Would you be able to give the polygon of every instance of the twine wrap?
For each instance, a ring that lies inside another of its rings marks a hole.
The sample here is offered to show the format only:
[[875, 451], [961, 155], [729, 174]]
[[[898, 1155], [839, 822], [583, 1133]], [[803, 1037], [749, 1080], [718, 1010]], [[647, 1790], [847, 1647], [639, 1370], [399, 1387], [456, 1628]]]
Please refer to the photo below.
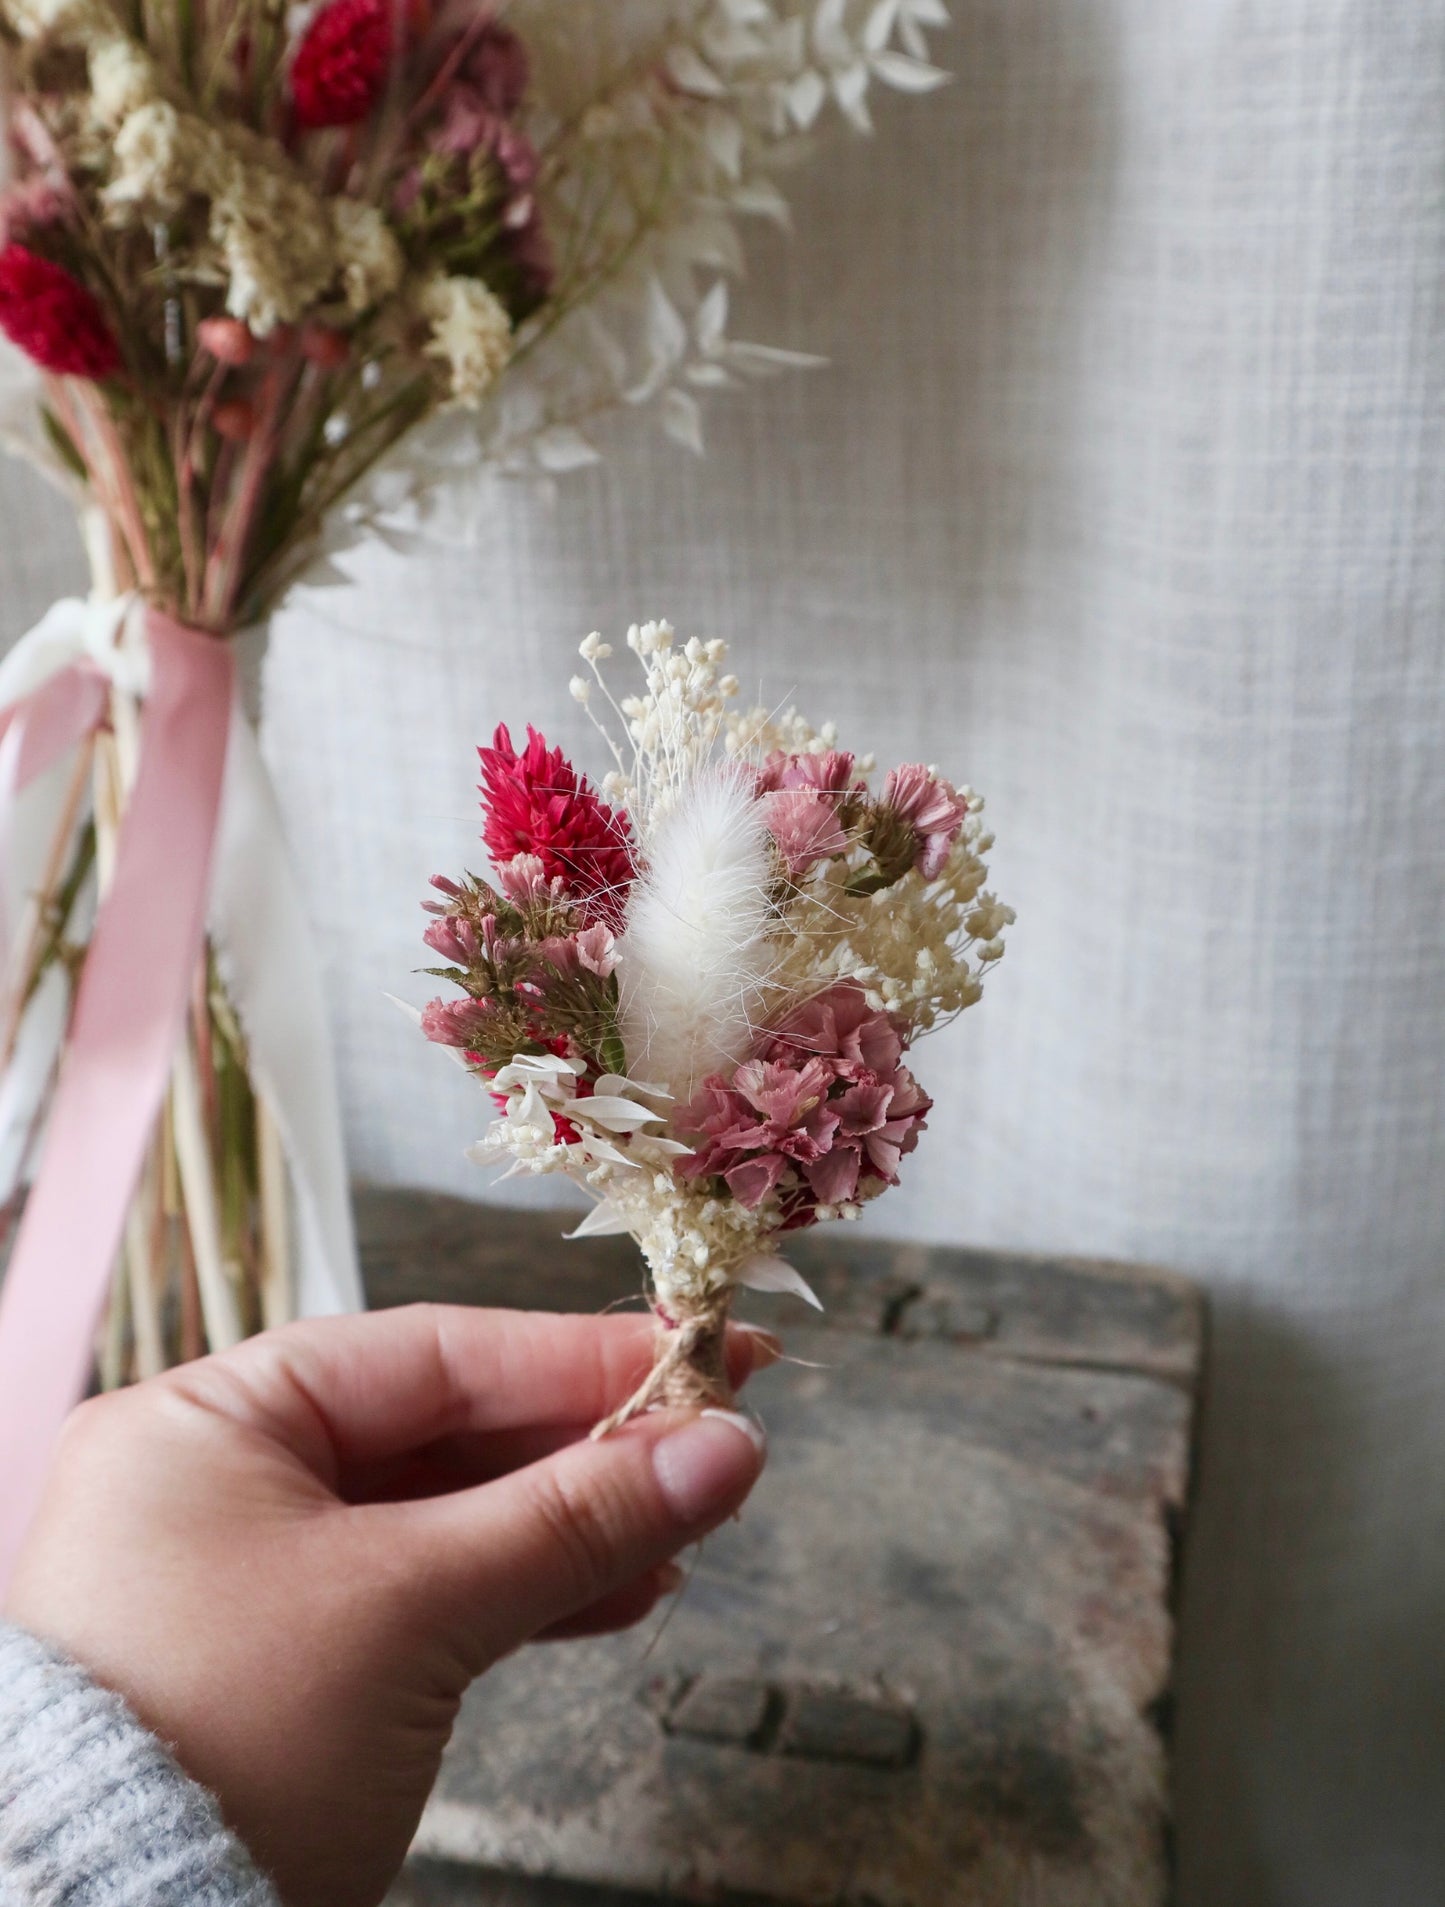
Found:
[[598, 1440], [651, 1408], [683, 1409], [734, 1408], [735, 1400], [727, 1372], [726, 1335], [734, 1288], [725, 1284], [697, 1299], [671, 1299], [669, 1310], [655, 1304], [654, 1364], [646, 1379], [618, 1410], [597, 1424], [591, 1434]]

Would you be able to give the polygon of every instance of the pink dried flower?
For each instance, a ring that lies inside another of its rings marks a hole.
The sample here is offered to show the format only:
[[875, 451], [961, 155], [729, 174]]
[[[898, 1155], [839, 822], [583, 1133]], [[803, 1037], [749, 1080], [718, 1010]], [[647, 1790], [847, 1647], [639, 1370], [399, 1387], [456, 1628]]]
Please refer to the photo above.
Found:
[[697, 1136], [695, 1153], [678, 1167], [684, 1178], [722, 1177], [735, 1197], [750, 1210], [772, 1192], [793, 1165], [812, 1166], [826, 1157], [838, 1119], [824, 1103], [834, 1076], [824, 1061], [808, 1061], [801, 1067], [755, 1059], [738, 1066], [729, 1083], [720, 1074], [710, 1077], [680, 1119], [682, 1129]]
[[838, 820], [834, 802], [815, 788], [794, 786], [765, 793], [761, 800], [769, 830], [793, 880], [800, 879], [814, 866], [845, 851], [849, 840]]
[[476, 930], [471, 921], [456, 915], [444, 915], [430, 923], [423, 936], [424, 944], [444, 958], [465, 967], [477, 960], [481, 950], [481, 944]]
[[13, 183], [0, 194], [0, 244], [7, 244], [13, 240], [23, 241], [64, 219], [71, 207], [71, 200], [63, 188], [42, 173]]
[[448, 96], [443, 122], [427, 142], [431, 149], [443, 155], [469, 157], [479, 152], [493, 158], [508, 187], [514, 192], [528, 192], [537, 178], [538, 160], [536, 150], [526, 133], [500, 116], [471, 87], [459, 86]]
[[303, 357], [320, 369], [337, 369], [348, 361], [351, 354], [351, 343], [346, 333], [332, 326], [325, 325], [315, 320], [308, 320], [301, 328], [299, 348]]
[[903, 1040], [891, 1016], [870, 1008], [861, 988], [849, 981], [807, 1002], [765, 1041], [758, 1056], [738, 1067], [730, 1080], [712, 1075], [677, 1120], [678, 1130], [695, 1141], [694, 1155], [678, 1167], [686, 1179], [721, 1177], [739, 1201], [752, 1210], [773, 1191], [781, 1192], [791, 1226], [810, 1223], [819, 1205], [845, 1204], [895, 1182], [901, 1158], [915, 1146], [931, 1104], [901, 1060]]
[[461, 69], [466, 81], [474, 87], [491, 110], [504, 118], [514, 115], [522, 105], [530, 80], [528, 55], [524, 43], [514, 31], [493, 20], [477, 34]]
[[801, 1058], [811, 1055], [827, 1055], [840, 1077], [855, 1081], [871, 1076], [889, 1076], [898, 1068], [904, 1048], [898, 1025], [888, 1013], [871, 1008], [860, 985], [846, 981], [815, 996], [794, 1011], [769, 1038], [764, 1049], [771, 1055], [788, 1050]]
[[484, 1033], [494, 1012], [493, 1004], [489, 1001], [464, 998], [459, 1000], [434, 999], [422, 1010], [421, 1029], [427, 1040], [450, 1047], [470, 1049]]
[[832, 1205], [850, 1201], [858, 1195], [860, 1179], [871, 1178], [886, 1186], [896, 1183], [901, 1158], [914, 1148], [932, 1104], [908, 1070], [900, 1066], [889, 1080], [856, 1084], [830, 1103], [830, 1110], [838, 1115], [839, 1122], [830, 1152], [807, 1173], [810, 1188], [818, 1201]]
[[913, 865], [925, 879], [934, 879], [940, 873], [966, 819], [967, 806], [954, 787], [922, 765], [914, 764], [891, 770], [886, 779], [880, 805], [884, 818], [906, 822], [913, 832], [915, 851]]
[[255, 434], [258, 419], [255, 406], [247, 398], [234, 398], [218, 403], [212, 410], [210, 422], [217, 435], [230, 442], [248, 442]]
[[574, 937], [580, 963], [584, 969], [602, 978], [607, 978], [615, 971], [617, 964], [614, 936], [604, 923], [598, 922], [584, 929]]
[[560, 876], [549, 876], [540, 855], [520, 852], [509, 860], [495, 865], [494, 870], [497, 891], [515, 907], [524, 911], [541, 903], [564, 898], [564, 882]]
[[766, 759], [758, 773], [759, 794], [774, 790], [811, 788], [826, 794], [841, 796], [852, 791], [856, 784], [853, 775], [855, 756], [844, 751], [827, 751], [819, 753], [806, 752], [791, 754], [775, 752]]
[[245, 365], [255, 356], [257, 341], [247, 325], [233, 317], [217, 315], [203, 320], [198, 324], [196, 334], [199, 345], [218, 361], [232, 367]]
[[564, 978], [572, 978], [584, 972], [605, 979], [615, 971], [617, 963], [613, 933], [603, 922], [597, 922], [574, 935], [548, 937], [537, 944], [536, 951], [540, 959]]

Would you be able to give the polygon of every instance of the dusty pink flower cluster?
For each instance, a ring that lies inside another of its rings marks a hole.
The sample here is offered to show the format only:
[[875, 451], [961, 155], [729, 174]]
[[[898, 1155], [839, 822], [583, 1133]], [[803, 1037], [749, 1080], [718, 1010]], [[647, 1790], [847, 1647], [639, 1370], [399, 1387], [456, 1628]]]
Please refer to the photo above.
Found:
[[801, 881], [820, 864], [845, 854], [860, 841], [874, 857], [876, 871], [867, 877], [870, 889], [890, 885], [915, 867], [927, 880], [937, 877], [967, 817], [967, 804], [951, 784], [920, 764], [905, 765], [888, 773], [881, 797], [872, 796], [863, 777], [855, 775], [855, 756], [842, 751], [771, 754], [757, 773], [757, 789], [776, 847], [792, 881]]
[[712, 1075], [675, 1122], [696, 1148], [678, 1169], [688, 1179], [721, 1178], [740, 1203], [752, 1210], [773, 1192], [779, 1193], [787, 1230], [813, 1223], [821, 1206], [836, 1208], [865, 1198], [896, 1182], [900, 1159], [914, 1148], [932, 1104], [902, 1061], [904, 1042], [893, 1016], [868, 1007], [862, 988], [850, 981], [829, 989], [801, 1007], [730, 1077]]
[[[468, 221], [478, 224], [500, 183], [500, 202], [484, 214], [497, 227], [500, 247], [519, 279], [518, 289], [524, 309], [545, 297], [552, 285], [553, 262], [534, 196], [540, 161], [520, 118], [529, 82], [529, 61], [522, 40], [496, 20], [470, 26], [455, 36], [431, 89], [437, 108], [424, 134], [421, 153], [398, 182], [391, 205], [405, 223], [429, 214], [432, 237], [461, 239]], [[438, 194], [442, 201], [442, 219], [435, 217]]]
[[853, 777], [854, 757], [844, 751], [818, 754], [771, 755], [758, 773], [758, 791], [773, 838], [793, 880], [801, 879], [817, 864], [845, 852], [849, 844], [847, 825], [851, 812], [866, 795], [866, 785]]

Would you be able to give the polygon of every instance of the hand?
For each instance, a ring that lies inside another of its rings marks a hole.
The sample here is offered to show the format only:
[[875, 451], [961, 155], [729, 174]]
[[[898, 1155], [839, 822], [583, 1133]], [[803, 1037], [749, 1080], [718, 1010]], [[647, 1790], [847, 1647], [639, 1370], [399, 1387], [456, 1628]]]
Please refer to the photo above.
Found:
[[[68, 1421], [41, 1513], [18, 1562], [5, 1615], [61, 1647], [124, 1698], [219, 1804], [289, 1907], [372, 1907], [401, 1865], [468, 1682], [529, 1638], [598, 1632], [637, 1621], [672, 1583], [667, 1560], [739, 1508], [763, 1466], [762, 1438], [744, 1417], [649, 1414], [596, 1443], [585, 1433], [630, 1393], [651, 1363], [650, 1322], [422, 1307], [293, 1326], [81, 1407]], [[734, 1383], [776, 1355], [775, 1341], [735, 1327], [728, 1341]]]

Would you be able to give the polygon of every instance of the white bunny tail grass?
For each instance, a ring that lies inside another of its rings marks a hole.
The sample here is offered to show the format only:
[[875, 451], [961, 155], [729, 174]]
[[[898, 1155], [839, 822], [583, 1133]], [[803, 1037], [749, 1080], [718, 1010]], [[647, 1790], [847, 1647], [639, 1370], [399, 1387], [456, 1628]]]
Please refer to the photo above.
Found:
[[748, 1052], [775, 956], [767, 931], [772, 920], [770, 838], [745, 770], [719, 764], [702, 769], [674, 795], [640, 844], [642, 864], [631, 893], [620, 947], [621, 1029], [631, 1075], [666, 1087], [682, 1105], [709, 1073], [731, 1070]]

